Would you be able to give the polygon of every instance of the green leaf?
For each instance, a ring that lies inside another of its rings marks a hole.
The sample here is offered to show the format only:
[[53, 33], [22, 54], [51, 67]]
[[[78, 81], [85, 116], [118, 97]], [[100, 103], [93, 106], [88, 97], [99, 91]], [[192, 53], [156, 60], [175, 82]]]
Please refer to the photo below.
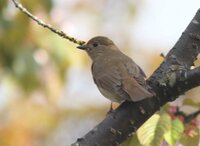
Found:
[[171, 119], [170, 118], [168, 114], [165, 113], [161, 115], [161, 116], [157, 114], [154, 115], [138, 129], [137, 134], [139, 140], [142, 145], [149, 145], [156, 146], [160, 146], [162, 141], [164, 137], [164, 135], [170, 128]]
[[129, 138], [122, 144], [120, 145], [123, 146], [142, 146], [140, 143], [136, 134], [133, 135], [133, 136]]
[[176, 143], [180, 138], [184, 130], [184, 126], [182, 122], [182, 120], [181, 122], [178, 118], [174, 120], [171, 122], [171, 128], [164, 136], [165, 139], [167, 143], [171, 146], [175, 146]]
[[164, 134], [171, 128], [170, 123], [171, 123], [171, 119], [169, 115], [165, 113], [166, 114], [163, 114], [161, 115], [156, 128], [155, 131], [154, 139], [152, 140], [151, 145], [154, 146], [160, 146], [164, 138]]

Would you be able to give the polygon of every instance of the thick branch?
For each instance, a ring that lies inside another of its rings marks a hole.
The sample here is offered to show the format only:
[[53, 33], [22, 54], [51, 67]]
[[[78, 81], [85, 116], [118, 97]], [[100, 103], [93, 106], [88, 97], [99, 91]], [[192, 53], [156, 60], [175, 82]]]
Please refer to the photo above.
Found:
[[178, 41], [175, 45], [170, 51], [166, 57], [164, 61], [160, 66], [147, 81], [148, 84], [156, 94], [156, 97], [149, 99], [144, 100], [136, 103], [130, 102], [125, 102], [120, 105], [114, 112], [110, 114], [98, 125], [94, 129], [89, 132], [82, 138], [78, 139], [76, 143], [72, 144], [74, 146], [116, 146], [122, 142], [135, 131], [149, 118], [163, 105], [170, 101], [174, 100], [181, 94], [182, 94], [190, 89], [200, 85], [199, 81], [197, 81], [197, 77], [199, 80], [199, 68], [190, 71], [190, 67], [192, 66], [194, 61], [200, 51], [200, 8], [197, 13]]
[[25, 14], [30, 18], [36, 22], [40, 25], [43, 26], [43, 27], [48, 29], [60, 36], [74, 43], [80, 45], [82, 45], [86, 42], [79, 40], [75, 39], [75, 38], [68, 35], [62, 31], [60, 31], [54, 28], [49, 24], [47, 24], [32, 14], [25, 8], [19, 3], [17, 1], [13, 0], [12, 1], [16, 7], [17, 8]]
[[[177, 77], [178, 75], [177, 82], [177, 88], [174, 88], [174, 90], [178, 90], [178, 91], [180, 94], [185, 92], [184, 90], [186, 90], [192, 89], [192, 88], [200, 85], [200, 67], [198, 67], [192, 70], [186, 71], [177, 72]], [[181, 89], [185, 89], [183, 90]]]

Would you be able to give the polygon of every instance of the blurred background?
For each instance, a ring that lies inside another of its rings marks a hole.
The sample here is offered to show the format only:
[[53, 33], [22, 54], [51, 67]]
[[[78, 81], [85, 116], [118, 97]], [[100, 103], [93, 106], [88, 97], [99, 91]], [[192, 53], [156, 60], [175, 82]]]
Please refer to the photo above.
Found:
[[[100, 94], [93, 82], [90, 70], [91, 62], [86, 53], [80, 50], [76, 49], [76, 45], [60, 37], [46, 29], [38, 25], [13, 6], [12, 0], [0, 0], [0, 146], [68, 146], [89, 131], [105, 117], [111, 103]], [[31, 12], [46, 22], [50, 23], [55, 28], [62, 30], [72, 37], [86, 41], [95, 36], [102, 35], [109, 37], [115, 42], [124, 53], [129, 55], [145, 72], [149, 77], [164, 59], [159, 54], [165, 54], [171, 49], [193, 17], [200, 6], [200, 0], [195, 0], [191, 1], [185, 0], [128, 0], [124, 1], [118, 0], [100, 0], [96, 1], [88, 0], [36, 0], [32, 1], [24, 0], [19, 1]], [[179, 125], [183, 126], [180, 136], [171, 144], [168, 139], [163, 140], [162, 145], [173, 145], [198, 146], [199, 140], [199, 117], [194, 119], [193, 124], [185, 124], [179, 116]], [[195, 88], [163, 110], [174, 120], [173, 113], [178, 107], [188, 114], [200, 109], [200, 88]], [[142, 134], [138, 134], [137, 140], [127, 142], [123, 146], [134, 145], [144, 145], [140, 140]], [[182, 133], [188, 141], [181, 140]], [[199, 59], [194, 63], [199, 66], [200, 62]], [[155, 118], [162, 117], [162, 114], [158, 114]], [[191, 145], [191, 141], [196, 142]]]

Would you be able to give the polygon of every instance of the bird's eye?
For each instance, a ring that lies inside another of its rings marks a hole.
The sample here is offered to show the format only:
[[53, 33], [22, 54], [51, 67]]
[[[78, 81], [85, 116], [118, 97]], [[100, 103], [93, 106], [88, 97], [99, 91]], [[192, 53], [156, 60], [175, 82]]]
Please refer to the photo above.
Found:
[[93, 47], [97, 47], [98, 45], [98, 43], [96, 41], [94, 44], [93, 42]]

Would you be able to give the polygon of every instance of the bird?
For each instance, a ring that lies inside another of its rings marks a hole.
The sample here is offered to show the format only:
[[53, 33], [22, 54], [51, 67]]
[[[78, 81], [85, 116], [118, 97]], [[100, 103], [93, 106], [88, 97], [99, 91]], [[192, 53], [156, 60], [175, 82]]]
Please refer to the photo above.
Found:
[[94, 82], [97, 86], [102, 95], [111, 100], [111, 107], [113, 102], [121, 103], [125, 101], [136, 102], [152, 97], [154, 95], [149, 91], [147, 90], [146, 79], [145, 81], [146, 76], [143, 70], [128, 56], [121, 52], [112, 40], [107, 37], [103, 36], [96, 36], [91, 39], [86, 43], [76, 47], [83, 50], [87, 52], [92, 61], [91, 69]]

